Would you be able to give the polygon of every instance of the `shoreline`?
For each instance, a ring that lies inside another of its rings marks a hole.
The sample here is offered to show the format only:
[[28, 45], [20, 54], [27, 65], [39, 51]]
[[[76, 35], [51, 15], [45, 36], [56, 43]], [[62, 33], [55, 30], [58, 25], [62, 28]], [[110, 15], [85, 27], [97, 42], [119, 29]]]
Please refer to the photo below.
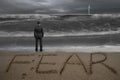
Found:
[[[75, 52], [83, 52], [87, 53], [92, 52], [118, 52], [119, 54], [120, 50], [120, 45], [108, 45], [94, 46], [71, 46], [67, 45], [69, 46], [44, 46], [43, 48], [43, 52], [70, 52], [68, 53]], [[4, 47], [0, 48], [0, 51], [17, 52], [28, 52], [26, 53], [31, 52], [35, 52], [34, 48], [36, 47], [33, 46], [13, 46], [9, 47]]]

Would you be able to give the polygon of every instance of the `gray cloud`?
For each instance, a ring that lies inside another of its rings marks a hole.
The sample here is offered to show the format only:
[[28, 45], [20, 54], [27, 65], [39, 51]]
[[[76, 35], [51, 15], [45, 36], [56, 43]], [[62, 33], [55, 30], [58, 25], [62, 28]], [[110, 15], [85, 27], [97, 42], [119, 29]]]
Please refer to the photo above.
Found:
[[[0, 11], [1, 15], [3, 13], [87, 13], [87, 8], [90, 1], [90, 0], [0, 0]], [[92, 13], [120, 13], [120, 0], [91, 0], [91, 8]]]

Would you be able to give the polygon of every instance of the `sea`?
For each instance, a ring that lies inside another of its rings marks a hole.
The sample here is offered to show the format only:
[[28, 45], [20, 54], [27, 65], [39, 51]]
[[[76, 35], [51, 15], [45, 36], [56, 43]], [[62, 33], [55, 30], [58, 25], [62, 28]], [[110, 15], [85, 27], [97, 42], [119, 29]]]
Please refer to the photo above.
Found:
[[[41, 22], [41, 26], [42, 26], [44, 30], [43, 47], [43, 51], [46, 52], [120, 52], [120, 18], [100, 18], [98, 19], [92, 19], [76, 21], [62, 20], [52, 20], [46, 21], [48, 20], [42, 21]], [[19, 20], [1, 21], [0, 24], [0, 51], [17, 51], [22, 52], [20, 51], [31, 52], [35, 52], [35, 43], [34, 32], [34, 28], [36, 25], [37, 20], [29, 19], [25, 19], [27, 20]]]

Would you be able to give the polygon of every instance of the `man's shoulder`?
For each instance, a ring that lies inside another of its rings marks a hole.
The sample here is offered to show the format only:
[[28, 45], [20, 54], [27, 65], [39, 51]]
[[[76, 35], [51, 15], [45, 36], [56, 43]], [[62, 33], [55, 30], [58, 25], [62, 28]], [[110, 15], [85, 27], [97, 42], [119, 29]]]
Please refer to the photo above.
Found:
[[33, 30], [37, 32], [42, 32], [43, 30], [43, 28], [40, 28], [38, 27]]

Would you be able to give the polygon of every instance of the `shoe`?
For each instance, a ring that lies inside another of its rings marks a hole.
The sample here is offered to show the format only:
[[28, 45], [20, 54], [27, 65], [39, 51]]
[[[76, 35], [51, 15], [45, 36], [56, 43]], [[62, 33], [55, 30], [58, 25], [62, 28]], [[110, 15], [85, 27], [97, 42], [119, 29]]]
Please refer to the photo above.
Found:
[[40, 49], [40, 53], [41, 52], [44, 50]]
[[38, 52], [38, 49], [35, 49], [36, 52]]

